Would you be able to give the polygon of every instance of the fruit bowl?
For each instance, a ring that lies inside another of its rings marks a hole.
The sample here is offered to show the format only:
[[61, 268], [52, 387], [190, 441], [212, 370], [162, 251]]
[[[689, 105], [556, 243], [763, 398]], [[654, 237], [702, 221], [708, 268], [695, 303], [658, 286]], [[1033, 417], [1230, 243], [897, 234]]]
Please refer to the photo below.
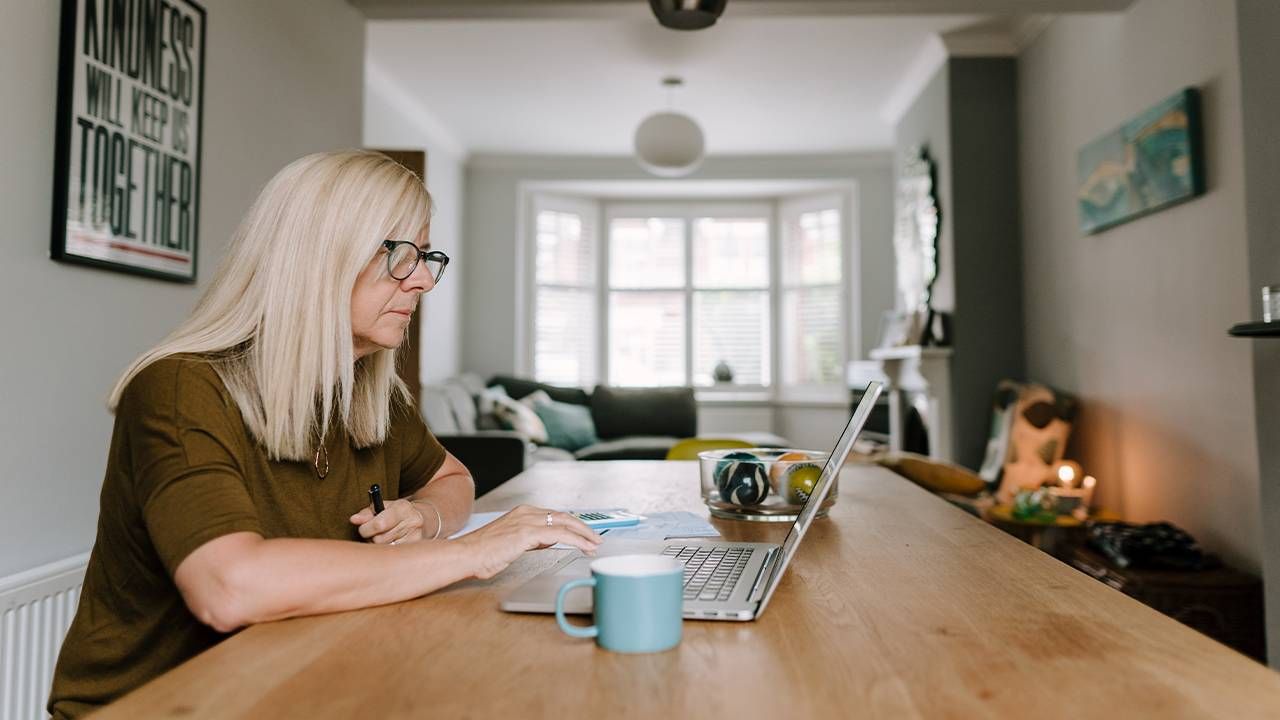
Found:
[[[711, 514], [716, 517], [760, 521], [793, 521], [804, 507], [820, 476], [822, 468], [829, 456], [825, 453], [807, 450], [772, 448], [752, 448], [703, 451], [699, 453], [701, 492]], [[832, 487], [818, 515], [824, 516], [837, 497], [837, 481]]]

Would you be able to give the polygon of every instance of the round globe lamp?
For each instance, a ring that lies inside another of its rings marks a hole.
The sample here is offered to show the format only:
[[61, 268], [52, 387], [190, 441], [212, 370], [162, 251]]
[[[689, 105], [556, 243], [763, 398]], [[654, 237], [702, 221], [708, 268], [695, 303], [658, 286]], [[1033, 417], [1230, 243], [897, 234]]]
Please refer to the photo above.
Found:
[[694, 120], [686, 115], [674, 112], [659, 112], [646, 117], [637, 128], [634, 139], [635, 156], [639, 164], [649, 172], [662, 177], [680, 177], [693, 172], [701, 163], [704, 157], [705, 143], [703, 132]]

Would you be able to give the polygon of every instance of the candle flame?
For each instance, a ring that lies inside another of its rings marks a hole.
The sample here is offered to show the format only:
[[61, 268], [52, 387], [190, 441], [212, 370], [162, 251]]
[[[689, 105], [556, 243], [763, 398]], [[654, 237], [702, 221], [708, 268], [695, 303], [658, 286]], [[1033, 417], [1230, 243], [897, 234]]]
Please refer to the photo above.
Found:
[[1058, 476], [1063, 485], [1070, 488], [1075, 479], [1075, 470], [1069, 465], [1063, 464], [1058, 469]]

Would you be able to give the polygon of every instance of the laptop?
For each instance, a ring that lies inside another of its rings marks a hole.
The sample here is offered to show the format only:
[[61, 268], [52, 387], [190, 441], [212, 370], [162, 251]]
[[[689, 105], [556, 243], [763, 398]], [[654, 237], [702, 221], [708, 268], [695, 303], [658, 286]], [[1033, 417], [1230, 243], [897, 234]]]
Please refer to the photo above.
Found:
[[[872, 381], [867, 387], [830, 455], [811, 496], [797, 517], [783, 544], [716, 541], [615, 541], [602, 544], [593, 558], [576, 552], [519, 587], [502, 600], [500, 607], [507, 612], [554, 613], [558, 589], [569, 580], [590, 575], [589, 565], [598, 557], [621, 554], [650, 553], [674, 557], [685, 564], [683, 615], [689, 619], [750, 621], [762, 614], [840, 471], [882, 391], [882, 383]], [[566, 613], [591, 613], [591, 593], [585, 589], [569, 593], [565, 606]]]

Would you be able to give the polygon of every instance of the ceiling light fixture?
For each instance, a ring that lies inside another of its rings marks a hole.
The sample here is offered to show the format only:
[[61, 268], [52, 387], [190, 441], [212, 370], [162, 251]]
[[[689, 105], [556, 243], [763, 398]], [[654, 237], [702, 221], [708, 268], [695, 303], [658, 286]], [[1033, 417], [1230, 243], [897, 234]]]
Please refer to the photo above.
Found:
[[661, 25], [668, 28], [678, 30], [698, 30], [713, 26], [724, 10], [728, 0], [650, 0], [651, 9]]
[[[648, 115], [637, 127], [634, 138], [634, 148], [637, 162], [650, 173], [665, 177], [678, 177], [690, 174], [700, 165], [704, 157], [705, 142], [702, 130], [690, 116], [669, 110]], [[662, 85], [668, 89], [668, 108], [671, 104], [671, 91], [684, 84], [680, 77], [667, 77], [662, 80]]]

